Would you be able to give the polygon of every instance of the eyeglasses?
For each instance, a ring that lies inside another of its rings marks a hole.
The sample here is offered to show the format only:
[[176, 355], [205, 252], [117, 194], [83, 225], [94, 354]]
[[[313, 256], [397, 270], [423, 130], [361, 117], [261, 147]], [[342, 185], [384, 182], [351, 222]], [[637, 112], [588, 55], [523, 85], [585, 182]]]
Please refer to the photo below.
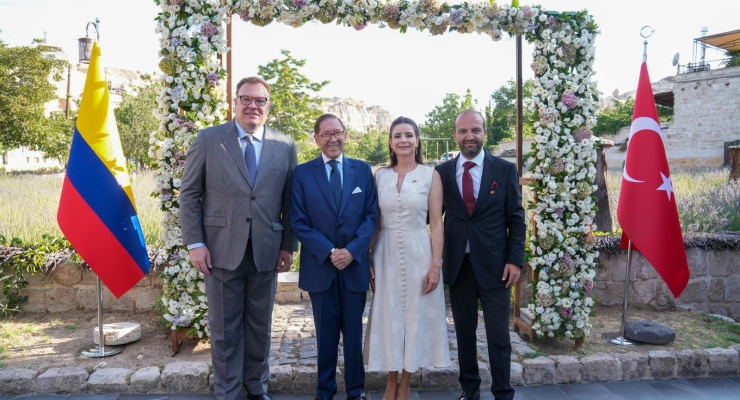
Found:
[[238, 96], [238, 99], [242, 105], [247, 106], [253, 101], [254, 101], [257, 106], [261, 107], [266, 105], [268, 101], [268, 98], [264, 97]]
[[320, 133], [319, 135], [322, 139], [326, 140], [330, 140], [331, 137], [334, 136], [338, 139], [343, 139], [346, 133], [344, 130], [338, 130], [340, 131], [326, 132]]

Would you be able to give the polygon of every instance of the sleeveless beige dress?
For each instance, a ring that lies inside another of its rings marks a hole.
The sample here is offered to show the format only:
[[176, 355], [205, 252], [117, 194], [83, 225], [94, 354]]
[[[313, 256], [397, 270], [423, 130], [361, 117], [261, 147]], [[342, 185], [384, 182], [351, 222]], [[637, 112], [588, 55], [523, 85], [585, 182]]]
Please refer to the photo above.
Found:
[[400, 192], [396, 188], [398, 176], [391, 168], [382, 168], [376, 172], [376, 180], [379, 206], [381, 211], [381, 229], [373, 250], [372, 258], [374, 267], [376, 290], [372, 299], [365, 339], [364, 356], [368, 371], [415, 371], [421, 367], [443, 367], [451, 364], [447, 331], [444, 285], [440, 284], [433, 292], [423, 295], [424, 279], [431, 265], [431, 238], [427, 226], [428, 197], [432, 183], [433, 169], [420, 164], [416, 169], [406, 174]]

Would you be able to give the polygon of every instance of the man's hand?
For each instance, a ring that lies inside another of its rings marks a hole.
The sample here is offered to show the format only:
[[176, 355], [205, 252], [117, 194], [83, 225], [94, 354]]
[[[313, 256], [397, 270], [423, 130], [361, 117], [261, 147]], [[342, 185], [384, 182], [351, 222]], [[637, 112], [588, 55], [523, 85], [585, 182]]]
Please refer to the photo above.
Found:
[[331, 255], [330, 259], [337, 269], [341, 270], [345, 268], [353, 261], [353, 257], [348, 250], [344, 249], [336, 249]]
[[507, 281], [505, 287], [508, 288], [519, 281], [521, 272], [521, 268], [519, 266], [512, 264], [506, 264], [505, 267], [502, 279], [502, 281]]
[[371, 261], [370, 264], [370, 269], [369, 267], [370, 273], [370, 287], [373, 293], [375, 292], [375, 280], [374, 267]]
[[206, 246], [201, 246], [189, 250], [189, 254], [191, 263], [198, 271], [207, 275], [210, 275], [210, 270], [212, 267], [210, 253]]
[[285, 250], [280, 250], [279, 255], [276, 266], [277, 273], [282, 273], [288, 271], [292, 265], [293, 259], [293, 253], [289, 251]]

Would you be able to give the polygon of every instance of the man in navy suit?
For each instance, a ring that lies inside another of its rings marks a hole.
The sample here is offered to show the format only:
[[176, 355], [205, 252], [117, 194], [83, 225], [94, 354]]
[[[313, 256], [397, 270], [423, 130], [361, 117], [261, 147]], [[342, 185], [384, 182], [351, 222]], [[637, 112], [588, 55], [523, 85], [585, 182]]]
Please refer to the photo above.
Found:
[[460, 400], [480, 400], [480, 379], [477, 360], [476, 332], [478, 321], [478, 301], [483, 311], [492, 377], [491, 391], [496, 399], [514, 399], [514, 390], [509, 383], [511, 346], [509, 332], [509, 320], [510, 286], [518, 281], [524, 261], [524, 250], [526, 229], [516, 168], [514, 164], [493, 156], [483, 150], [486, 135], [484, 118], [475, 110], [466, 110], [456, 117], [454, 137], [460, 149], [459, 156], [437, 166], [443, 184], [445, 216], [444, 223], [445, 242], [443, 254], [443, 273], [445, 284], [449, 285], [450, 303], [457, 337], [460, 373], [459, 381], [463, 390]]
[[323, 114], [314, 124], [314, 139], [323, 152], [318, 158], [300, 165], [293, 172], [290, 218], [296, 236], [301, 243], [299, 287], [309, 293], [312, 302], [318, 346], [318, 377], [317, 400], [332, 399], [337, 392], [336, 371], [340, 333], [343, 339], [346, 394], [349, 400], [365, 400], [364, 385], [365, 376], [362, 349], [362, 321], [369, 284], [369, 245], [375, 230], [378, 217], [377, 197], [371, 168], [366, 162], [343, 156], [343, 148], [346, 138], [346, 130], [341, 120], [332, 114]]

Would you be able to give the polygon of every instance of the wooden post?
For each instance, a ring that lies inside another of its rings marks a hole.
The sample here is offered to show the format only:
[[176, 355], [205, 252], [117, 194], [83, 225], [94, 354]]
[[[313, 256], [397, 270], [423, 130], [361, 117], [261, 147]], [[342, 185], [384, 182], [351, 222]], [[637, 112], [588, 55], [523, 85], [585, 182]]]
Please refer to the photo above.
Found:
[[738, 181], [740, 178], [740, 145], [736, 146], [730, 146], [729, 149], [731, 153], [731, 164], [730, 181]]
[[596, 148], [597, 155], [595, 183], [597, 187], [596, 195], [598, 208], [594, 220], [598, 231], [605, 232], [613, 232], [613, 224], [610, 207], [609, 194], [609, 189], [607, 183], [607, 164], [604, 152], [605, 148], [613, 147], [614, 143], [613, 141], [602, 139], [601, 145]]

